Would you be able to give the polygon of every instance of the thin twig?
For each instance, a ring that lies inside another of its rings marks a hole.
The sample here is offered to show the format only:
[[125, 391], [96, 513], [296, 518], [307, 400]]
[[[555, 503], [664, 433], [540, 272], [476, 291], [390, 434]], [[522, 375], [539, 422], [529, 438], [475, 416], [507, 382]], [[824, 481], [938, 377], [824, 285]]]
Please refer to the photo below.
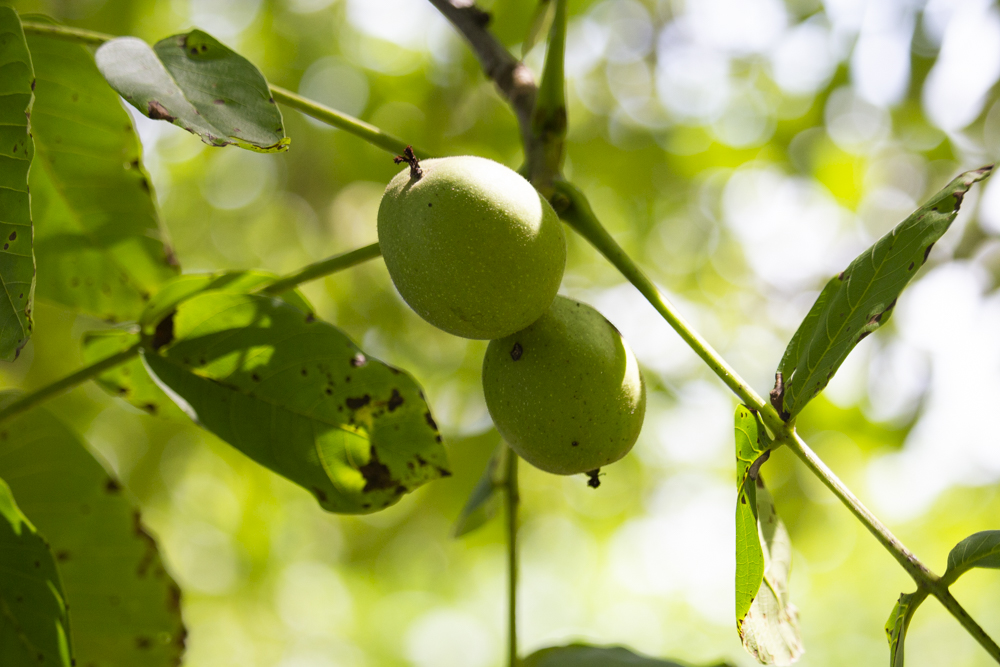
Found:
[[507, 464], [504, 485], [506, 500], [506, 521], [508, 565], [508, 643], [509, 667], [518, 667], [517, 613], [517, 582], [518, 578], [517, 557], [517, 512], [520, 499], [519, 497], [517, 469], [518, 455], [512, 450], [508, 449]]
[[525, 160], [531, 168], [538, 160], [541, 147], [532, 130], [532, 118], [537, 90], [534, 77], [528, 68], [511, 54], [488, 29], [489, 14], [468, 0], [429, 0], [456, 28], [465, 38], [477, 57], [486, 76], [493, 80], [501, 94], [507, 99], [518, 121], [525, 153]]

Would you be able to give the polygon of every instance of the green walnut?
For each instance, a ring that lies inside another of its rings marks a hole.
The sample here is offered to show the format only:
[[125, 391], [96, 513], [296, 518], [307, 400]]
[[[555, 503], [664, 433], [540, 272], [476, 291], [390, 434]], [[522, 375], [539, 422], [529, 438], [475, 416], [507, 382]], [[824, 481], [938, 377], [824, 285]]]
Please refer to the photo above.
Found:
[[487, 407], [499, 432], [517, 454], [536, 467], [555, 474], [574, 474], [594, 471], [625, 456], [635, 443], [642, 425], [645, 408], [645, 386], [635, 357], [617, 329], [597, 311], [588, 305], [561, 296], [556, 298], [547, 312], [527, 328], [512, 335], [490, 342], [483, 364], [483, 385]]
[[388, 272], [401, 296], [421, 317], [446, 332], [472, 339], [495, 339], [519, 331], [538, 319], [553, 301], [561, 281], [566, 261], [566, 241], [560, 220], [547, 201], [519, 173], [486, 158], [464, 156], [417, 161], [409, 150], [405, 159], [411, 166], [390, 181], [378, 210], [378, 238]]

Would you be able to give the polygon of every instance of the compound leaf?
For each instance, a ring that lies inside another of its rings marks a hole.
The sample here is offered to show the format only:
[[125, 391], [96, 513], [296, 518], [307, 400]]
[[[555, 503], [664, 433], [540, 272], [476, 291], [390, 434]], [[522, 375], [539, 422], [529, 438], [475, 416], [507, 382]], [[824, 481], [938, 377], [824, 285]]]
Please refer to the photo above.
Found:
[[966, 538], [953, 548], [949, 555], [947, 568], [943, 578], [945, 584], [949, 585], [971, 568], [979, 568], [1000, 569], [1000, 530], [989, 530], [976, 533]]
[[201, 425], [258, 462], [311, 491], [326, 510], [343, 513], [375, 512], [398, 501], [402, 495], [433, 479], [448, 475], [446, 455], [436, 426], [418, 385], [409, 375], [366, 356], [340, 330], [273, 297], [209, 291], [182, 302], [156, 328], [161, 335], [155, 348], [142, 352], [147, 367], [176, 402]]
[[[625, 647], [601, 647], [578, 644], [546, 648], [533, 653], [522, 661], [522, 667], [686, 667], [681, 663], [648, 657], [635, 653]], [[717, 667], [724, 667], [723, 663]]]
[[54, 558], [46, 542], [19, 508], [9, 487], [4, 480], [0, 478], [0, 570], [3, 574], [0, 578], [0, 663], [6, 667], [70, 667], [72, 661], [69, 640], [69, 629], [65, 597]]
[[35, 249], [38, 271], [36, 295], [109, 321], [135, 320], [158, 286], [176, 274], [171, 252], [164, 241], [148, 178], [141, 165], [141, 149], [129, 117], [115, 93], [106, 86], [86, 47], [32, 34], [27, 38], [36, 74], [35, 100], [30, 118], [36, 153], [29, 179], [35, 230]]
[[925, 204], [853, 261], [843, 272], [829, 281], [789, 343], [778, 367], [784, 382], [783, 393], [776, 397], [782, 401], [776, 406], [786, 420], [796, 416], [814, 396], [823, 389], [857, 343], [888, 321], [899, 295], [925, 261], [934, 243], [943, 235], [957, 215], [964, 196], [973, 184], [988, 177], [992, 170], [992, 165], [961, 174]]
[[509, 448], [505, 443], [501, 442], [494, 451], [483, 472], [472, 491], [456, 522], [453, 533], [454, 537], [460, 537], [472, 532], [482, 526], [495, 516], [500, 505], [502, 488], [506, 481], [507, 458], [510, 454]]
[[109, 84], [140, 112], [150, 118], [170, 122], [200, 137], [204, 143], [215, 146], [235, 145], [259, 152], [286, 151], [290, 140], [284, 134], [282, 118], [264, 76], [252, 63], [201, 30], [194, 30], [188, 33], [171, 36], [151, 47], [139, 38], [123, 37], [107, 41], [96, 52], [97, 65]]
[[[70, 616], [72, 643], [77, 665], [100, 667], [171, 667], [179, 663], [183, 649], [185, 633], [179, 609], [180, 591], [164, 569], [154, 539], [143, 529], [139, 513], [127, 498], [120, 484], [89, 454], [78, 437], [54, 415], [37, 407], [0, 428], [0, 472], [15, 494], [23, 511], [48, 539], [61, 575]], [[0, 393], [0, 407], [17, 397], [16, 392]]]
[[28, 189], [28, 174], [34, 152], [33, 143], [28, 130], [28, 115], [32, 106], [34, 77], [31, 60], [18, 15], [12, 8], [0, 6], [0, 288], [0, 359], [12, 361], [30, 337], [32, 325], [31, 311], [35, 276], [34, 256], [32, 250], [32, 228]]
[[776, 508], [760, 474], [760, 467], [768, 459], [771, 442], [758, 415], [743, 405], [736, 410], [735, 424], [738, 480], [736, 555], [736, 597], [737, 627], [745, 649], [762, 664], [789, 665], [798, 659], [803, 651], [798, 625], [798, 611], [788, 600], [788, 580], [791, 562], [791, 545], [787, 531], [776, 513]]

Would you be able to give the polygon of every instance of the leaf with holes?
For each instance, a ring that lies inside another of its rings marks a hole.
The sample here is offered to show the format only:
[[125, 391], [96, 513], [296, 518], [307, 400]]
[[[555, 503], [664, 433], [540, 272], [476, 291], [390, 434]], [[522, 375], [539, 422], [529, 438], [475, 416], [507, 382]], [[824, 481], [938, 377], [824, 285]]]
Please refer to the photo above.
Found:
[[[104, 667], [166, 667], [178, 664], [183, 650], [185, 633], [179, 610], [180, 590], [164, 570], [154, 539], [143, 529], [138, 512], [118, 482], [92, 457], [78, 437], [50, 412], [37, 408], [0, 427], [0, 475], [9, 483], [23, 512], [48, 540], [59, 567], [69, 611], [72, 643], [77, 665]], [[0, 395], [0, 408], [18, 396], [12, 391]]]
[[973, 184], [987, 178], [992, 170], [991, 166], [961, 174], [920, 208], [852, 262], [843, 272], [829, 281], [789, 343], [778, 367], [784, 384], [777, 383], [771, 401], [786, 420], [796, 416], [814, 396], [824, 388], [847, 356], [860, 341], [888, 321], [899, 295], [926, 260], [933, 245], [946, 231], [957, 215], [964, 196]]
[[130, 37], [111, 39], [96, 51], [97, 65], [109, 84], [140, 112], [150, 118], [170, 122], [200, 137], [205, 143], [215, 146], [235, 145], [259, 152], [286, 151], [290, 140], [284, 134], [282, 118], [264, 76], [252, 63], [201, 30], [194, 30], [188, 33], [171, 36], [151, 47], [141, 39]]
[[946, 571], [942, 578], [945, 585], [949, 585], [955, 581], [968, 570], [974, 568], [1000, 569], [1000, 530], [988, 530], [976, 533], [966, 538], [953, 548], [949, 555]]
[[926, 597], [926, 593], [901, 594], [886, 623], [885, 630], [890, 648], [890, 667], [904, 667], [904, 645], [906, 632], [916, 610]]
[[141, 165], [141, 150], [130, 119], [115, 93], [105, 85], [91, 54], [84, 46], [31, 34], [27, 39], [36, 73], [35, 101], [30, 118], [36, 153], [30, 174], [31, 206], [35, 224], [35, 251], [38, 270], [36, 295], [108, 321], [136, 320], [152, 292], [177, 272], [152, 198], [150, 182]]
[[[545, 648], [534, 653], [523, 660], [522, 667], [686, 667], [681, 663], [643, 656], [623, 647], [604, 647], [574, 644], [565, 646]], [[717, 667], [725, 667], [725, 663], [721, 663]]]
[[762, 664], [788, 665], [798, 659], [803, 651], [798, 625], [798, 611], [788, 600], [788, 580], [791, 562], [791, 545], [787, 531], [777, 515], [773, 500], [764, 483], [759, 469], [769, 456], [770, 441], [760, 417], [745, 406], [738, 406], [735, 419], [738, 494], [736, 528], [736, 600], [737, 628], [745, 649]]
[[448, 475], [447, 460], [436, 426], [418, 385], [409, 375], [366, 356], [340, 330], [271, 296], [206, 292], [184, 301], [157, 328], [159, 336], [155, 350], [143, 350], [143, 360], [162, 387], [200, 424], [259, 463], [311, 491], [326, 510], [342, 513], [375, 512], [398, 501], [404, 494], [432, 480]]
[[50, 547], [19, 508], [8, 485], [0, 478], [0, 573], [0, 642], [0, 664], [12, 667], [31, 666], [52, 667], [69, 667], [72, 663], [66, 602], [58, 571]]
[[502, 488], [506, 481], [507, 458], [510, 454], [510, 449], [505, 443], [501, 442], [494, 451], [487, 465], [472, 491], [455, 525], [453, 533], [454, 537], [461, 537], [476, 530], [495, 516], [500, 505]]
[[0, 359], [12, 361], [30, 337], [32, 325], [31, 311], [35, 277], [35, 267], [32, 249], [32, 228], [28, 189], [28, 174], [34, 152], [32, 139], [28, 131], [28, 117], [32, 105], [34, 77], [31, 60], [18, 15], [12, 8], [0, 6], [0, 245], [0, 285], [3, 289], [0, 295]]
[[[204, 273], [179, 276], [167, 283], [153, 296], [140, 316], [139, 324], [144, 326], [145, 332], [156, 342], [156, 325], [181, 302], [203, 291], [212, 290], [236, 293], [250, 293], [265, 287], [275, 280], [276, 275], [260, 271]], [[95, 380], [105, 391], [150, 414], [172, 419], [188, 420], [186, 416], [149, 375], [139, 356], [99, 374]], [[108, 329], [85, 334], [82, 343], [83, 356], [86, 363], [91, 364], [129, 349], [141, 340], [140, 331], [133, 329]], [[298, 290], [289, 290], [278, 297], [307, 314], [313, 311], [312, 307]]]

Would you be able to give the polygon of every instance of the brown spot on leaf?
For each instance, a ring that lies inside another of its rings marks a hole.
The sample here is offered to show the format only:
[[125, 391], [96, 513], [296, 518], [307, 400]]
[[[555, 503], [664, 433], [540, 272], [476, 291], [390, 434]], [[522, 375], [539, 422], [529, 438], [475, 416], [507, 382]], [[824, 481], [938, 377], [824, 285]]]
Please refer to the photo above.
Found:
[[437, 425], [430, 412], [425, 412], [425, 419], [428, 424], [432, 429], [436, 430], [438, 429]]
[[136, 647], [141, 650], [148, 650], [152, 648], [153, 642], [151, 638], [144, 636], [137, 636], [136, 639]]
[[173, 311], [157, 324], [151, 343], [154, 350], [158, 350], [163, 347], [171, 343], [174, 339], [174, 317], [177, 311]]
[[361, 397], [348, 397], [345, 401], [345, 405], [350, 409], [357, 410], [369, 404], [371, 400], [370, 394], [366, 394]]
[[113, 478], [109, 477], [105, 484], [105, 491], [110, 494], [115, 494], [120, 492], [122, 487], [118, 481]]
[[307, 323], [311, 323], [316, 321], [315, 315], [311, 312], [306, 314], [305, 321]]
[[404, 403], [404, 398], [400, 394], [398, 390], [394, 388], [392, 391], [391, 397], [387, 403], [387, 408], [389, 412], [393, 412], [393, 411]]
[[934, 245], [933, 241], [932, 243], [927, 246], [924, 253], [923, 262], [926, 263], [928, 257]]
[[313, 486], [312, 489], [315, 495], [321, 503], [325, 503], [327, 500], [327, 495], [321, 488]]
[[572, 441], [571, 444], [572, 447], [576, 447], [579, 445], [578, 441]]
[[394, 480], [388, 467], [380, 462], [374, 447], [370, 447], [370, 458], [369, 462], [358, 469], [367, 482], [361, 491], [366, 493], [371, 491], [388, 489], [396, 486], [398, 482]]
[[912, 271], [915, 265], [915, 263], [911, 261], [908, 267], [908, 271]]
[[55, 556], [58, 562], [65, 562], [70, 560], [71, 556], [70, 552], [64, 549], [56, 552]]
[[15, 240], [17, 236], [16, 231], [12, 231], [8, 238], [10, 241], [14, 241]]
[[214, 102], [213, 103], [217, 105], [225, 105], [225, 100], [221, 99], [216, 99], [212, 101]]
[[157, 120], [164, 120], [168, 122], [173, 122], [176, 118], [171, 115], [163, 104], [156, 100], [149, 100], [147, 107], [147, 116], [152, 119]]
[[511, 350], [510, 355], [513, 361], [518, 361], [522, 357], [523, 353], [523, 349], [519, 342], [516, 342]]

